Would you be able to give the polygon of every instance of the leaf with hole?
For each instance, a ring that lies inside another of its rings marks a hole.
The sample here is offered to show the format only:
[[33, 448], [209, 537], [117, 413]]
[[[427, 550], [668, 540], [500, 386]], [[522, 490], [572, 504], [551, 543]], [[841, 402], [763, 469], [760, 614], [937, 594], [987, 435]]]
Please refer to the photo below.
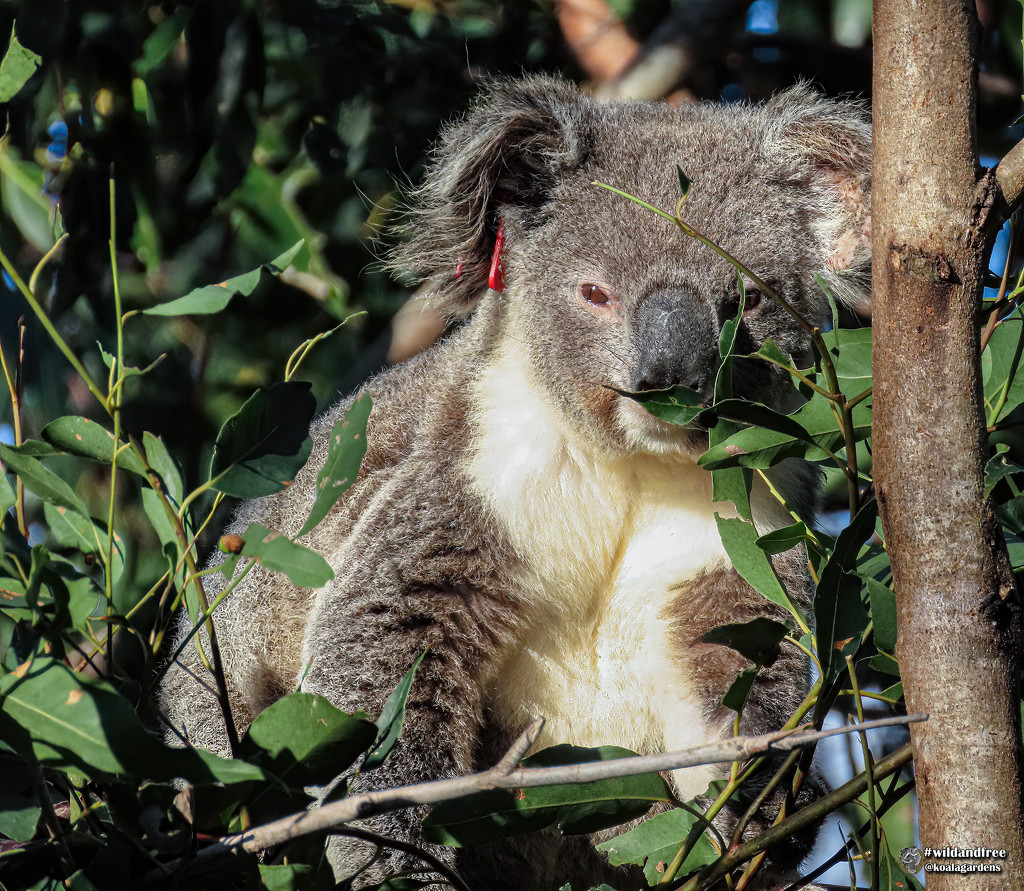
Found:
[[338, 500], [351, 486], [355, 480], [367, 448], [366, 429], [371, 407], [370, 395], [362, 394], [355, 399], [341, 420], [334, 425], [329, 438], [327, 459], [317, 478], [316, 498], [305, 523], [296, 536], [302, 536], [319, 524]]

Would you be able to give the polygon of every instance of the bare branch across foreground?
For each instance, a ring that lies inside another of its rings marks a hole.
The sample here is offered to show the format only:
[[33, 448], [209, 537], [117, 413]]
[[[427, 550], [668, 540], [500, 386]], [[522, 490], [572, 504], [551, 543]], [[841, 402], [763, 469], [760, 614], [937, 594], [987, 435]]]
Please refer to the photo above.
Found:
[[770, 752], [782, 752], [805, 746], [831, 736], [926, 721], [927, 715], [918, 714], [886, 718], [823, 731], [815, 731], [799, 728], [750, 737], [743, 736], [684, 750], [604, 761], [543, 768], [517, 768], [517, 764], [538, 738], [544, 722], [540, 718], [524, 731], [505, 755], [494, 767], [479, 773], [392, 789], [358, 794], [257, 827], [241, 834], [223, 838], [198, 852], [193, 862], [204, 861], [233, 852], [257, 852], [299, 837], [377, 815], [419, 805], [434, 804], [493, 789], [512, 789], [587, 782], [671, 770], [700, 765], [735, 761]]

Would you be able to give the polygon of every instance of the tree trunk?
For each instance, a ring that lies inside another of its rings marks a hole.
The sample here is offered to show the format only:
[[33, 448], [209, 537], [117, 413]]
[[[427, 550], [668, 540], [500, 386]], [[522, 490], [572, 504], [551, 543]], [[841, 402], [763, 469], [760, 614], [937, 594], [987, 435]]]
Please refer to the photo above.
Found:
[[1019, 709], [1016, 683], [1020, 618], [1000, 527], [983, 495], [983, 473], [986, 439], [980, 379], [978, 314], [985, 257], [1000, 195], [994, 176], [980, 172], [975, 141], [975, 48], [977, 25], [973, 0], [876, 0], [874, 11], [874, 172], [872, 209], [875, 372], [873, 454], [877, 498], [892, 562], [899, 628], [897, 649], [908, 711], [930, 713], [930, 722], [912, 727], [922, 846], [1006, 849], [1000, 874], [927, 873], [928, 890], [1024, 888]]

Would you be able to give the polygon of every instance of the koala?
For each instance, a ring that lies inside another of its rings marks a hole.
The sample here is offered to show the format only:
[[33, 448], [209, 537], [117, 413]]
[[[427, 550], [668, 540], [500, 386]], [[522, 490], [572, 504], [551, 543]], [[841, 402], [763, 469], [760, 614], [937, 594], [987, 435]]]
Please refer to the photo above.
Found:
[[[700, 641], [712, 627], [781, 613], [730, 567], [713, 514], [734, 515], [731, 504], [713, 503], [710, 475], [695, 463], [709, 442], [706, 427], [665, 424], [625, 394], [682, 385], [709, 395], [719, 363], [718, 333], [740, 308], [735, 268], [652, 212], [593, 184], [601, 181], [671, 212], [681, 196], [677, 165], [692, 181], [684, 218], [776, 289], [809, 320], [824, 321], [830, 311], [815, 275], [847, 305], [865, 306], [869, 272], [870, 125], [861, 106], [824, 99], [800, 85], [761, 105], [601, 103], [554, 77], [497, 81], [444, 133], [404, 223], [408, 238], [396, 251], [393, 265], [425, 279], [425, 297], [457, 324], [442, 342], [363, 386], [372, 399], [367, 452], [355, 484], [303, 543], [325, 555], [337, 577], [320, 590], [297, 589], [282, 577], [257, 566], [214, 614], [238, 729], [299, 684], [343, 709], [376, 712], [420, 653], [427, 651], [411, 689], [402, 741], [384, 768], [357, 779], [356, 789], [373, 789], [461, 775], [488, 767], [537, 715], [547, 719], [539, 744], [616, 745], [644, 753], [684, 748], [731, 736], [733, 715], [720, 701], [746, 660], [729, 648]], [[645, 886], [639, 873], [612, 869], [587, 840], [550, 834], [460, 851], [426, 846], [481, 891], [548, 889], [606, 881], [621, 889]], [[331, 428], [352, 402], [345, 399], [313, 424], [313, 455], [290, 488], [241, 506], [228, 532], [258, 522], [294, 536], [308, 515]], [[218, 702], [193, 679], [203, 672], [190, 647], [180, 658], [189, 672], [170, 670], [161, 695], [165, 712], [196, 746], [225, 752], [226, 738]], [[777, 662], [761, 672], [743, 714], [741, 732], [756, 733], [780, 728], [808, 690], [808, 662], [796, 648], [785, 644]], [[740, 327], [741, 352], [756, 350], [767, 338], [798, 361], [810, 356], [807, 336], [781, 307], [748, 283]], [[734, 371], [736, 394], [782, 409], [794, 392], [783, 371], [746, 359]], [[816, 476], [808, 466], [794, 461], [772, 470], [772, 484], [792, 503], [812, 507]], [[421, 844], [421, 811], [409, 810], [368, 821], [377, 833]], [[808, 606], [810, 584], [803, 553], [775, 557], [777, 569], [794, 600]], [[766, 487], [754, 485], [754, 522], [763, 532], [792, 522]], [[328, 854], [339, 878], [355, 873], [368, 856], [360, 842], [335, 837]], [[669, 780], [681, 800], [700, 795], [723, 766], [676, 770]], [[393, 850], [359, 879], [370, 884], [415, 862]]]

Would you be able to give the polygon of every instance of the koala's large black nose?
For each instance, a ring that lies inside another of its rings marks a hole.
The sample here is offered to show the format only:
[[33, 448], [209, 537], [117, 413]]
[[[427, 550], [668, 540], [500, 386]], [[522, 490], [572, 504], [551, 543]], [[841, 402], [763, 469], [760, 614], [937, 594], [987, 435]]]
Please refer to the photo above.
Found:
[[709, 388], [718, 366], [717, 327], [710, 309], [685, 292], [674, 290], [659, 290], [653, 292], [638, 304], [630, 325], [636, 360], [629, 389], [638, 392], [684, 385], [702, 394]]

